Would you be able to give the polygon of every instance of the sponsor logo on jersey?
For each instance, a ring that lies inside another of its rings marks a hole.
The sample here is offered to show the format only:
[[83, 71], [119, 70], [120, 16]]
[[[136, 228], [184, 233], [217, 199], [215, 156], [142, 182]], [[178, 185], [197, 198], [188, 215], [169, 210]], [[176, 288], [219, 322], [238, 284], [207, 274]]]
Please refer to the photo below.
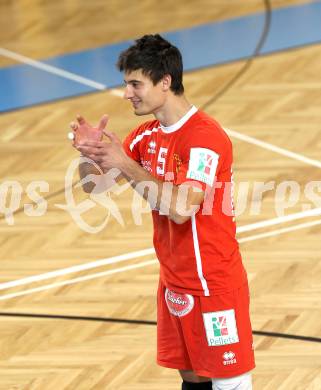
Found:
[[156, 142], [154, 141], [150, 141], [148, 145], [148, 153], [152, 154], [156, 154]]
[[171, 290], [167, 289], [166, 288], [165, 295], [165, 300], [170, 313], [174, 315], [175, 316], [182, 317], [190, 313], [194, 306], [194, 299], [192, 295], [188, 294], [177, 293]]
[[230, 365], [238, 363], [235, 357], [235, 353], [231, 351], [227, 352], [226, 351], [223, 355], [223, 365]]
[[151, 161], [143, 160], [141, 160], [141, 166], [146, 170], [151, 173], [152, 171], [151, 165]]
[[187, 178], [197, 180], [209, 185], [212, 185], [214, 180], [217, 166], [218, 165], [219, 155], [213, 151], [209, 149], [203, 148], [191, 148], [190, 153], [189, 168], [188, 166]]
[[235, 318], [235, 313], [233, 309], [229, 310], [217, 312], [203, 313], [203, 318], [208, 344], [210, 346], [217, 346], [238, 343], [239, 341]]

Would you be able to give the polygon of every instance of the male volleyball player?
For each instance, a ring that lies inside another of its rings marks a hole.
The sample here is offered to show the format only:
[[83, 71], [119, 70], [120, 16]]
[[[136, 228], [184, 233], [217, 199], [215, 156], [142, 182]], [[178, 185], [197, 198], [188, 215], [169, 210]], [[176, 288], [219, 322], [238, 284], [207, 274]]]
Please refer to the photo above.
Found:
[[[115, 167], [121, 172], [119, 176], [131, 182], [132, 186], [151, 204], [154, 227], [154, 246], [160, 265], [160, 277], [158, 293], [157, 362], [162, 366], [178, 369], [183, 380], [182, 389], [204, 389], [247, 390], [252, 388], [250, 371], [255, 367], [249, 311], [249, 296], [247, 276], [243, 266], [235, 235], [236, 231], [233, 214], [232, 191], [232, 147], [228, 136], [216, 121], [189, 103], [185, 97], [182, 79], [183, 68], [181, 55], [178, 49], [158, 35], [145, 35], [132, 46], [120, 54], [117, 67], [123, 72], [126, 86], [124, 97], [131, 102], [136, 115], [154, 114], [155, 119], [144, 123], [130, 133], [122, 144], [115, 134], [104, 130], [108, 119], [104, 115], [98, 127], [93, 128], [81, 117], [71, 126], [76, 135], [75, 147], [85, 156], [96, 162], [104, 173]], [[81, 134], [90, 135], [91, 130], [96, 137], [104, 131], [110, 142], [83, 140]], [[98, 172], [89, 164], [80, 164], [81, 177]], [[91, 191], [95, 185], [88, 182], [85, 191]]]

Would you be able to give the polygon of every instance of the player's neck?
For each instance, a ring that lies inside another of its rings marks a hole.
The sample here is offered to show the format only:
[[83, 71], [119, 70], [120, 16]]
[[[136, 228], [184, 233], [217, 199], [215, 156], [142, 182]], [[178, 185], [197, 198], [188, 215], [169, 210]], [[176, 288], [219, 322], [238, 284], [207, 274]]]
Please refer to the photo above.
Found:
[[170, 126], [176, 123], [190, 110], [192, 106], [187, 100], [184, 95], [179, 96], [173, 95], [169, 96], [164, 105], [156, 112], [154, 112], [154, 116], [158, 119], [161, 124], [166, 127]]

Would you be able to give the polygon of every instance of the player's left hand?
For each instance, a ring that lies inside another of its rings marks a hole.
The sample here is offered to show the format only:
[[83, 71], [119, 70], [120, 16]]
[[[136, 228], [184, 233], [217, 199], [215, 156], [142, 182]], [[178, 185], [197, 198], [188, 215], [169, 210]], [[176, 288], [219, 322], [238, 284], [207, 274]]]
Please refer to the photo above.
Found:
[[97, 163], [105, 173], [112, 168], [117, 168], [121, 170], [123, 166], [128, 158], [123, 149], [122, 144], [120, 140], [115, 133], [107, 130], [102, 131], [108, 138], [110, 142], [100, 141], [84, 141], [78, 144], [76, 147], [81, 153], [83, 155], [91, 159]]

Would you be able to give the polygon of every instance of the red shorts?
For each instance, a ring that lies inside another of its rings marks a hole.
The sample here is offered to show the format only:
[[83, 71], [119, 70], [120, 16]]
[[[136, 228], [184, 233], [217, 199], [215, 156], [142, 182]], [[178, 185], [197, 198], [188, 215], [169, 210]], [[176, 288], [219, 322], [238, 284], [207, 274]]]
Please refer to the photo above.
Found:
[[221, 295], [207, 297], [178, 293], [168, 290], [160, 280], [158, 291], [157, 354], [157, 363], [162, 366], [183, 370], [193, 370], [196, 375], [212, 378], [221, 378], [238, 376], [255, 368], [252, 331], [249, 315], [249, 292], [247, 284], [235, 291]]

